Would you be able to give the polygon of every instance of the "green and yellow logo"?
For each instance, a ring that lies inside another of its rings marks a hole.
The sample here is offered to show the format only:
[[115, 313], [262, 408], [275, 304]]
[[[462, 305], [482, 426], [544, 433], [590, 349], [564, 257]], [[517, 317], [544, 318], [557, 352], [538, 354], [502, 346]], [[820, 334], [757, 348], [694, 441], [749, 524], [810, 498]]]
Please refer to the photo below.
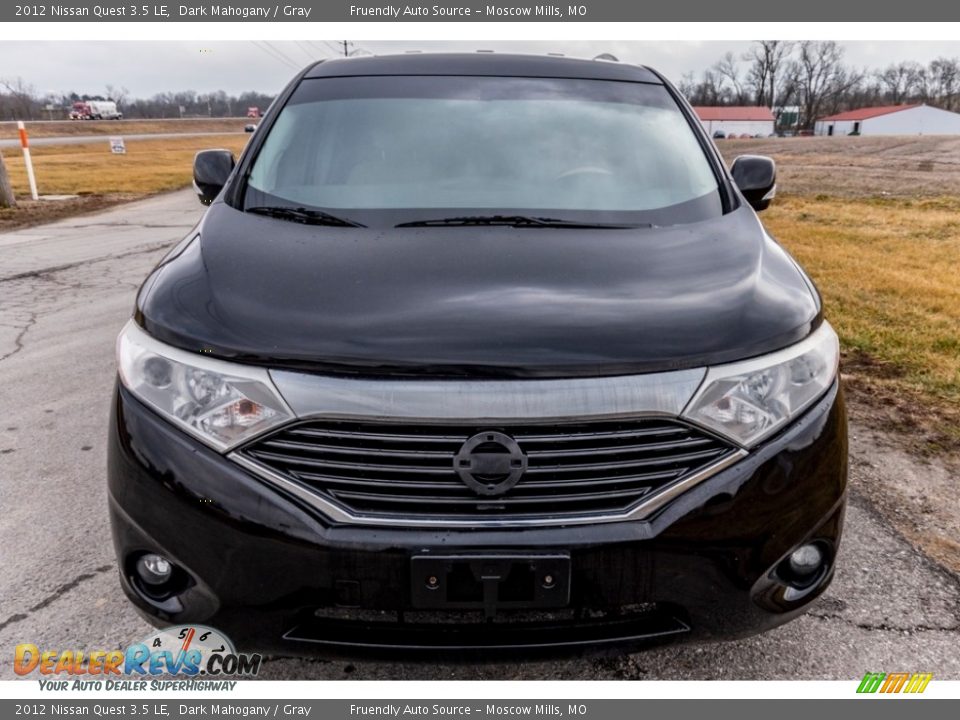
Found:
[[923, 693], [933, 676], [932, 673], [873, 673], [867, 672], [863, 678], [856, 692], [861, 693], [909, 693], [914, 694]]

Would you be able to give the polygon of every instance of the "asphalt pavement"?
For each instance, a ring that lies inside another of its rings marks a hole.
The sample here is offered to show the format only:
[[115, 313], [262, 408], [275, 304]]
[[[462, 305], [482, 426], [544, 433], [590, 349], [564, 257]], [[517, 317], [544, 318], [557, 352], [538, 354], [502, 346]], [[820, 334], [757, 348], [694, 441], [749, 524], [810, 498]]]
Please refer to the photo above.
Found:
[[[17, 643], [32, 642], [46, 649], [105, 649], [125, 647], [150, 631], [120, 592], [107, 519], [105, 455], [108, 409], [115, 372], [114, 339], [132, 310], [136, 288], [164, 250], [187, 233], [202, 212], [191, 191], [183, 191], [40, 227], [0, 235], [0, 616], [0, 652], [10, 654]], [[607, 659], [572, 659], [524, 664], [510, 659], [474, 665], [271, 658], [260, 675], [269, 679], [855, 679], [867, 672], [933, 671], [935, 678], [960, 679], [960, 580], [910, 544], [872, 508], [868, 480], [871, 451], [853, 427], [852, 491], [836, 580], [822, 599], [802, 618], [763, 635], [731, 642], [669, 646]], [[0, 663], [0, 679], [14, 678], [11, 662]]]

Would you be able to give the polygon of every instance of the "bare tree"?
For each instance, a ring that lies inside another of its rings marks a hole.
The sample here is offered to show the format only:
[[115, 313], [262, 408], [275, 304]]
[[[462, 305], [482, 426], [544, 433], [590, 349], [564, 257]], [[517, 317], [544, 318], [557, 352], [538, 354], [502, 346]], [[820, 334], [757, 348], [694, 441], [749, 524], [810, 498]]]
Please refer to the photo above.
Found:
[[861, 83], [863, 75], [847, 68], [843, 63], [843, 49], [833, 41], [802, 41], [800, 45], [798, 59], [791, 64], [791, 71], [795, 78], [801, 109], [801, 125], [811, 127], [824, 111], [835, 111], [844, 102], [844, 96]]
[[129, 96], [131, 92], [125, 87], [118, 87], [108, 83], [105, 87], [108, 99], [114, 101], [118, 107], [121, 107]]
[[741, 77], [739, 64], [731, 52], [727, 52], [713, 67], [714, 74], [719, 77], [724, 84], [729, 83], [731, 89], [726, 93], [733, 104], [741, 105], [746, 104], [747, 98]]
[[692, 105], [712, 106], [726, 104], [729, 99], [729, 94], [725, 89], [724, 79], [713, 67], [703, 70], [699, 80], [695, 80], [692, 73], [685, 75], [681, 85], [681, 90]]
[[0, 151], [0, 208], [10, 208], [16, 206], [16, 202], [10, 182], [8, 174], [4, 163], [2, 151]]
[[16, 118], [26, 120], [32, 118], [38, 103], [35, 97], [36, 93], [33, 87], [25, 82], [21, 76], [14, 78], [0, 78], [0, 87], [6, 90], [6, 104], [10, 107], [11, 115]]
[[748, 52], [744, 54], [743, 59], [750, 63], [747, 73], [747, 84], [752, 89], [755, 105], [773, 107], [779, 102], [783, 105], [786, 98], [785, 90], [789, 82], [785, 68], [794, 47], [793, 42], [773, 40], [774, 41], [755, 41]]
[[875, 74], [891, 103], [896, 105], [904, 103], [905, 101], [917, 87], [917, 82], [922, 69], [918, 63], [905, 61], [900, 63], [892, 64]]
[[953, 111], [960, 109], [960, 59], [939, 57], [930, 62], [927, 75], [930, 85], [930, 91], [936, 103], [945, 109]]
[[693, 99], [696, 91], [697, 85], [693, 71], [687, 71], [682, 75], [678, 85], [678, 90], [687, 100], [693, 104], [696, 104]]

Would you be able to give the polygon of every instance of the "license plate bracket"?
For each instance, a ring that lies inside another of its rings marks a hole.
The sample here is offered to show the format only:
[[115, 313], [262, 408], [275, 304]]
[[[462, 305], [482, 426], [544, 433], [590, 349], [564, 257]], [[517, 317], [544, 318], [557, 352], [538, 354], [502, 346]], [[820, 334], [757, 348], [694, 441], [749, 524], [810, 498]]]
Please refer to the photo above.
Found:
[[567, 553], [536, 555], [424, 555], [412, 556], [410, 565], [411, 573], [412, 607], [420, 609], [435, 609], [483, 610], [487, 617], [493, 617], [498, 610], [552, 608], [569, 605], [570, 591], [570, 558]]

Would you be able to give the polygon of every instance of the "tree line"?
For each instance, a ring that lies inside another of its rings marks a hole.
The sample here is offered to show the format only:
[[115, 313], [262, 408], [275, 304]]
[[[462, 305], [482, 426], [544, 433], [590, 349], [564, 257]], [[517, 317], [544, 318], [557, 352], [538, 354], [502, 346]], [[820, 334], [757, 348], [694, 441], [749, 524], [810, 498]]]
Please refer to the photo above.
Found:
[[113, 100], [126, 118], [147, 119], [189, 117], [246, 117], [248, 107], [258, 107], [262, 114], [273, 100], [273, 95], [252, 91], [231, 95], [223, 91], [200, 93], [192, 90], [159, 93], [147, 98], [134, 98], [126, 88], [106, 84], [103, 93], [86, 93], [70, 92], [59, 94], [41, 94], [21, 78], [0, 78], [0, 120], [65, 120], [74, 102], [92, 100]]
[[699, 74], [685, 73], [678, 87], [693, 105], [743, 105], [766, 106], [774, 109], [797, 108], [796, 113], [790, 113], [791, 123], [799, 128], [812, 128], [817, 118], [860, 107], [909, 103], [924, 103], [953, 111], [960, 111], [960, 58], [938, 57], [926, 65], [909, 61], [893, 63], [879, 69], [856, 68], [846, 62], [844, 47], [833, 41], [755, 41], [748, 51], [738, 56], [729, 52]]
[[[784, 125], [787, 114], [779, 111], [783, 108], [797, 108], [789, 114], [789, 124], [798, 128], [811, 128], [817, 118], [858, 107], [921, 102], [953, 111], [960, 111], [960, 58], [939, 57], [926, 65], [905, 60], [879, 69], [856, 68], [846, 62], [844, 47], [833, 41], [756, 41], [741, 55], [729, 52], [698, 74], [691, 72], [684, 74], [677, 86], [693, 105], [751, 105], [772, 107]], [[272, 96], [255, 91], [232, 96], [223, 91], [200, 93], [191, 90], [156, 94], [149, 98], [132, 98], [128, 89], [107, 84], [104, 94], [41, 94], [21, 78], [0, 78], [0, 120], [64, 119], [73, 103], [80, 100], [114, 100], [126, 118], [226, 117], [245, 116], [248, 107], [257, 106], [262, 112], [272, 100]]]

